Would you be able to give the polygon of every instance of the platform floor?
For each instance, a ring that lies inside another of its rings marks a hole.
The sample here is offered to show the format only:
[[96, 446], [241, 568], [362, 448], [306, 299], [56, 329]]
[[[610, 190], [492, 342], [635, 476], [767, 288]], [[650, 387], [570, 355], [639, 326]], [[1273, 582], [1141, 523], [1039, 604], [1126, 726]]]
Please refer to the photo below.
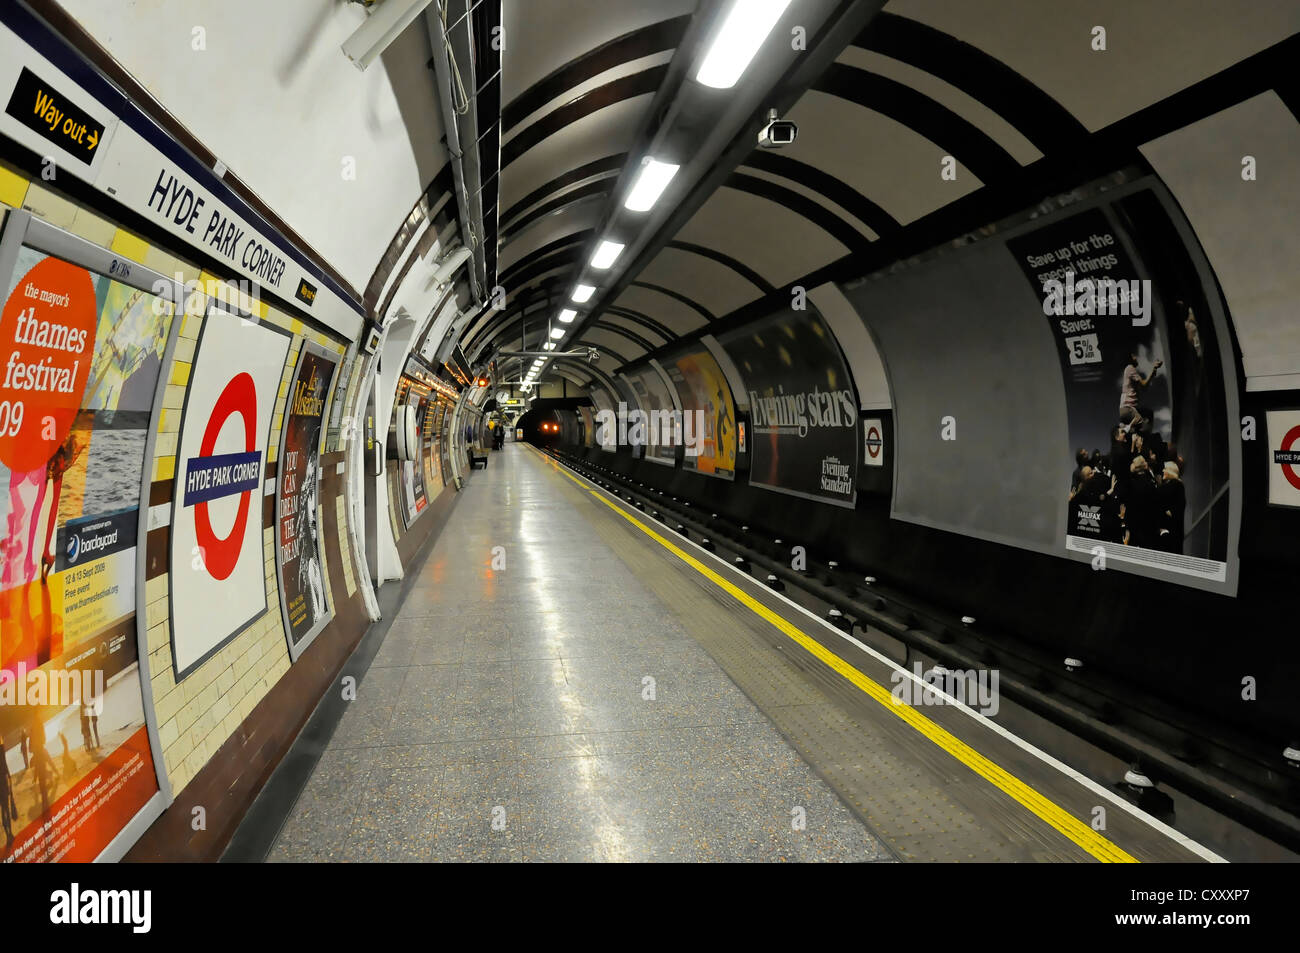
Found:
[[622, 506], [525, 445], [510, 445], [471, 479], [411, 590], [269, 855], [274, 861], [985, 861], [1198, 860], [1204, 856], [952, 707], [892, 712], [877, 689], [891, 685], [887, 666], [804, 617], [755, 582], [731, 573], [638, 512]]

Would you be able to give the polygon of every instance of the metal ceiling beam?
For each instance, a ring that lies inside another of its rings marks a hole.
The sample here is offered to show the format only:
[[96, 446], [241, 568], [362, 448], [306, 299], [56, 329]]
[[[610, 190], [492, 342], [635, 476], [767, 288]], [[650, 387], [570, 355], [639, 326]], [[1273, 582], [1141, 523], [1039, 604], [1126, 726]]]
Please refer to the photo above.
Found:
[[[787, 12], [734, 89], [722, 92], [704, 87], [689, 77], [715, 24], [729, 4], [717, 1], [702, 7], [674, 59], [662, 93], [672, 98], [665, 104], [656, 99], [645, 134], [640, 137], [612, 195], [612, 199], [574, 274], [574, 279], [598, 286], [597, 295], [575, 323], [578, 336], [627, 288], [756, 147], [755, 137], [771, 108], [786, 113], [882, 8], [886, 0], [808, 0]], [[651, 212], [636, 216], [621, 207], [643, 157], [649, 155], [681, 163], [681, 170]], [[614, 273], [591, 271], [584, 265], [599, 243], [607, 238], [627, 244]], [[792, 50], [788, 32], [794, 23], [807, 29], [808, 49]]]

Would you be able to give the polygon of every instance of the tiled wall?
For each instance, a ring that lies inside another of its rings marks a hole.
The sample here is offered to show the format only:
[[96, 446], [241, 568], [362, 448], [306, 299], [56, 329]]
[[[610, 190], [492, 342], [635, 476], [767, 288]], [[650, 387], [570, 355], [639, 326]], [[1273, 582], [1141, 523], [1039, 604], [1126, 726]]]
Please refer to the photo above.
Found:
[[[173, 363], [163, 371], [167, 377], [152, 469], [149, 530], [146, 582], [143, 594], [152, 700], [158, 720], [162, 757], [174, 795], [179, 795], [231, 737], [290, 668], [275, 569], [273, 497], [263, 496], [263, 541], [267, 611], [177, 685], [172, 662], [168, 591], [167, 539], [182, 411], [208, 295], [197, 290], [187, 302]], [[37, 217], [169, 277], [196, 282], [208, 292], [219, 279], [67, 199], [0, 164], [0, 211], [23, 207]], [[272, 420], [266, 476], [273, 476], [291, 378], [304, 340], [314, 342], [340, 357], [339, 381], [344, 379], [343, 359], [355, 356], [345, 345], [261, 301], [254, 310], [258, 318], [293, 335]], [[346, 531], [337, 539], [349, 599], [359, 598]], [[328, 525], [344, 526], [343, 496], [331, 499], [322, 493], [321, 506], [336, 510]], [[339, 449], [337, 432], [323, 449], [326, 455]], [[353, 396], [357, 375], [348, 374], [348, 397]], [[330, 559], [328, 548], [322, 547], [322, 558]], [[326, 406], [325, 421], [330, 420], [331, 406]], [[345, 398], [336, 391], [331, 400]]]

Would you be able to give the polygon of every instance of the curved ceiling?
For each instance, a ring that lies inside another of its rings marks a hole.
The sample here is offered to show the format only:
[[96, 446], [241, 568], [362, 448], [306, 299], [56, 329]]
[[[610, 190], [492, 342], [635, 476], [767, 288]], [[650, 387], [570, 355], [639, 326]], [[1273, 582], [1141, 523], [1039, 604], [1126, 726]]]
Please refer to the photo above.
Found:
[[[676, 211], [609, 273], [593, 273], [586, 264], [597, 240], [608, 233], [636, 165], [655, 138], [658, 125], [699, 106], [690, 74], [725, 2], [597, 0], [550, 2], [503, 0], [502, 111], [499, 260], [507, 307], [483, 311], [465, 325], [462, 343], [471, 359], [542, 347], [560, 309], [574, 306], [580, 313], [560, 348], [597, 347], [606, 374], [740, 312], [776, 302], [775, 293], [853, 262], [878, 267], [913, 251], [920, 235], [933, 244], [961, 234], [957, 217], [944, 235], [945, 214], [991, 196], [1019, 197], [1026, 182], [1067, 189], [1082, 154], [1123, 167], [1160, 122], [1122, 125], [1300, 30], [1300, 6], [1271, 4], [1248, 22], [1218, 4], [1093, 0], [1044, 5], [1033, 0], [971, 0], [955, 5], [908, 0], [826, 3], [798, 66], [748, 70], [740, 84], [761, 84], [762, 102], [786, 102], [784, 114], [800, 126], [797, 142], [777, 152], [753, 145], [764, 110], [754, 111], [707, 171], [674, 192]], [[794, 0], [768, 43], [805, 22], [810, 3]], [[600, 287], [585, 307], [566, 300], [579, 280]], [[1098, 24], [1107, 26], [1107, 50], [1092, 49]], [[527, 359], [510, 358], [498, 364], [506, 376]]]
[[[715, 325], [776, 307], [792, 286], [856, 277], [938, 245], [1105, 173], [1144, 162], [1141, 145], [1271, 88], [1300, 29], [1300, 3], [1257, 3], [1248, 12], [1203, 0], [960, 0], [793, 0], [735, 87], [711, 90], [693, 77], [734, 0], [442, 0], [423, 9], [368, 71], [358, 74], [338, 47], [366, 17], [361, 4], [257, 4], [253, 0], [129, 2], [111, 16], [94, 0], [43, 0], [109, 43], [125, 69], [296, 231], [325, 267], [335, 269], [380, 320], [408, 293], [403, 282], [424, 272], [415, 262], [467, 243], [488, 286], [462, 272], [456, 300], [480, 299], [453, 325], [469, 361], [492, 361], [501, 351], [536, 349], [579, 281], [598, 288], [567, 329], [559, 348], [599, 347], [605, 373]], [[643, 159], [650, 154], [681, 166], [656, 208], [639, 215], [621, 207]], [[468, 101], [449, 118], [438, 11], [447, 9], [457, 42], [454, 69]], [[781, 150], [758, 149], [755, 137], [771, 107], [799, 124], [798, 141]], [[627, 245], [613, 269], [594, 273], [587, 262], [607, 236]], [[462, 161], [473, 159], [475, 192], [460, 194]], [[235, 48], [250, 52], [237, 71], [222, 68]], [[451, 157], [447, 135], [457, 130], [461, 154]], [[245, 30], [254, 15], [265, 30]]]

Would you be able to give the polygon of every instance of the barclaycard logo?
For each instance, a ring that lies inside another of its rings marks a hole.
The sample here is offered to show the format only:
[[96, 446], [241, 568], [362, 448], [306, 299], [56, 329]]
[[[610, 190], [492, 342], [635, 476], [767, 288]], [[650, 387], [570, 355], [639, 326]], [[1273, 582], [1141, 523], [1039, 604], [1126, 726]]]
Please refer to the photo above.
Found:
[[83, 553], [91, 553], [114, 545], [118, 540], [120, 530], [114, 529], [110, 532], [105, 532], [83, 537], [80, 533], [74, 533], [69, 536], [67, 547], [67, 560], [69, 565], [74, 564]]

